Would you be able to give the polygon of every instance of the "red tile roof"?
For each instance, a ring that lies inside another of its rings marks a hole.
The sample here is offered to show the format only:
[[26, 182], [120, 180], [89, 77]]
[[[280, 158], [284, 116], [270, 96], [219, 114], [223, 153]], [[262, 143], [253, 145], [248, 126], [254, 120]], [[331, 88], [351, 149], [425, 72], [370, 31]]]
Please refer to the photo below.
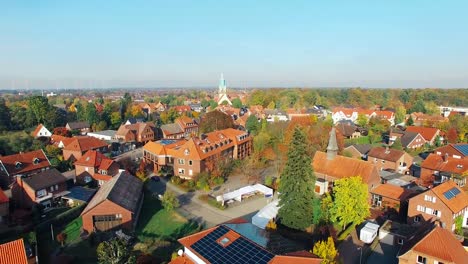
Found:
[[195, 264], [195, 262], [194, 262], [189, 258], [183, 255], [184, 256], [179, 256], [176, 258], [170, 261], [169, 264]]
[[[9, 175], [14, 175], [26, 173], [44, 168], [50, 167], [50, 163], [42, 149], [38, 150], [32, 151], [29, 152], [0, 157], [0, 162], [5, 168]], [[35, 163], [36, 158], [39, 160]]]
[[402, 187], [389, 184], [383, 184], [378, 186], [371, 190], [371, 193], [380, 195], [384, 197], [390, 198], [395, 200], [404, 201], [411, 195], [415, 193]]
[[[431, 189], [434, 194], [438, 196], [439, 200], [446, 204], [449, 209], [454, 213], [458, 213], [459, 212], [465, 208], [468, 207], [468, 194], [458, 187], [455, 182], [451, 181], [447, 181]], [[454, 197], [450, 199], [447, 199], [444, 195], [444, 193], [452, 188], [456, 188], [461, 192]], [[423, 193], [419, 195], [424, 195], [424, 193]]]
[[24, 244], [23, 239], [19, 239], [17, 240], [2, 244], [0, 244], [0, 264], [27, 264], [28, 262], [27, 258]]
[[[449, 172], [457, 174], [462, 174], [468, 171], [468, 159], [465, 158], [463, 159], [454, 158], [449, 156], [449, 157], [442, 156], [431, 153], [421, 164], [422, 168], [436, 171]], [[446, 161], [443, 160], [446, 158]]]
[[107, 143], [103, 141], [93, 137], [85, 136], [82, 136], [78, 137], [74, 137], [72, 141], [64, 147], [64, 150], [79, 151], [83, 153], [83, 152], [100, 148], [108, 146]]
[[406, 152], [394, 149], [382, 147], [373, 147], [368, 153], [368, 157], [376, 158], [384, 160], [389, 161], [395, 162], [399, 160], [405, 153]]
[[103, 154], [94, 150], [89, 150], [79, 159], [73, 164], [77, 165], [86, 166], [102, 169], [107, 170], [113, 162], [113, 160], [107, 157]]
[[73, 141], [73, 138], [63, 136], [59, 135], [53, 135], [52, 134], [51, 139], [52, 144], [58, 147], [61, 141], [65, 147], [66, 146], [71, 142]]
[[39, 132], [40, 132], [40, 130], [44, 127], [43, 124], [39, 124], [33, 132], [31, 133], [33, 137], [37, 137]]
[[423, 254], [428, 255], [441, 260], [448, 263], [467, 263], [468, 257], [468, 252], [464, 249], [462, 245], [455, 237], [451, 232], [443, 228], [436, 227], [431, 231], [423, 238], [412, 247], [410, 251], [412, 250]]
[[408, 131], [417, 133], [421, 134], [426, 141], [430, 141], [433, 140], [439, 131], [440, 130], [436, 128], [424, 127], [412, 126], [408, 126], [407, 128], [406, 126], [406, 131]]
[[9, 198], [5, 195], [4, 191], [0, 189], [0, 204], [9, 202]]
[[283, 256], [277, 255], [268, 263], [271, 264], [320, 264], [323, 260], [318, 258], [304, 257], [288, 256]]

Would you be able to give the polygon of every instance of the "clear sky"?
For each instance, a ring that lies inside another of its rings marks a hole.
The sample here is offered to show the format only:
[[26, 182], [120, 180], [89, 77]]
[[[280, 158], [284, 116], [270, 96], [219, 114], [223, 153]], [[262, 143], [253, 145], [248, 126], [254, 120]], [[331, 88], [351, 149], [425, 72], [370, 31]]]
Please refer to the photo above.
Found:
[[243, 87], [266, 86], [351, 87], [468, 87], [468, 1], [408, 0], [377, 1], [289, 0], [182, 1], [176, 0], [152, 1], [125, 1], [67, 0], [47, 1], [16, 0], [0, 2], [0, 88], [88, 87], [95, 88], [111, 86], [140, 87], [182, 86], [215, 87], [218, 82], [219, 74], [223, 72], [229, 86]]

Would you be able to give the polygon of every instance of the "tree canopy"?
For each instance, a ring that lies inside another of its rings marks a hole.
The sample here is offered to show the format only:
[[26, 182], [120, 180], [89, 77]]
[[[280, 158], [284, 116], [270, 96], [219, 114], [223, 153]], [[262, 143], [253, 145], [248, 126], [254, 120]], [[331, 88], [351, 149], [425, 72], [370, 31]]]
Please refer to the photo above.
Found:
[[228, 115], [218, 110], [217, 110], [207, 113], [202, 119], [200, 125], [200, 130], [202, 133], [206, 133], [211, 132], [216, 130], [220, 130], [228, 128], [232, 128], [234, 127], [234, 123], [231, 116]]
[[336, 263], [335, 259], [337, 255], [337, 251], [332, 237], [327, 237], [329, 238], [325, 241], [320, 241], [316, 243], [315, 244], [313, 248], [312, 252], [323, 260], [321, 263], [326, 264], [334, 264]]
[[136, 262], [135, 257], [132, 252], [131, 248], [125, 240], [117, 238], [110, 239], [112, 240], [102, 242], [98, 245], [97, 250], [97, 255], [99, 263], [106, 264], [128, 264]]

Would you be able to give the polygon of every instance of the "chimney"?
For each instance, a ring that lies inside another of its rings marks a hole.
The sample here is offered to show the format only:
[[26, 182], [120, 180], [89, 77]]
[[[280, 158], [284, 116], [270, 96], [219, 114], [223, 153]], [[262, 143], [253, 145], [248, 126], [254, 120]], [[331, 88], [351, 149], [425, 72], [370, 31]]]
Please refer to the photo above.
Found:
[[385, 154], [389, 154], [390, 152], [390, 150], [388, 144], [385, 148]]
[[442, 156], [443, 158], [443, 162], [446, 163], [448, 162], [448, 157], [449, 157], [448, 153], [444, 153], [446, 154]]
[[336, 136], [336, 131], [335, 127], [333, 127], [330, 133], [329, 143], [327, 149], [327, 159], [329, 160], [333, 160], [336, 156], [338, 152], [339, 149], [338, 148]]

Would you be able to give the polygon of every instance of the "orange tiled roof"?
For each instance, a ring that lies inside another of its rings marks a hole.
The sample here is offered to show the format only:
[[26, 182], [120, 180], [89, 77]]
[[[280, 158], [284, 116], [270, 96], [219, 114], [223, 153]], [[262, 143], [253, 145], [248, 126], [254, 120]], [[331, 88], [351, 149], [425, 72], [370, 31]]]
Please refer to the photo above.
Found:
[[206, 230], [184, 237], [178, 240], [184, 247], [190, 247], [195, 243], [210, 233], [218, 228], [220, 226], [216, 226]]
[[350, 177], [355, 176], [360, 176], [364, 183], [368, 183], [373, 172], [378, 174], [376, 167], [371, 163], [365, 161], [338, 155], [332, 160], [328, 160], [326, 153], [321, 151], [317, 151], [314, 156], [312, 163], [315, 172], [321, 174], [333, 177], [338, 179]]
[[170, 150], [181, 146], [185, 144], [187, 140], [181, 139], [170, 139], [175, 143], [166, 144], [162, 144], [163, 140], [154, 142], [151, 141], [144, 145], [143, 149], [154, 154], [155, 155], [168, 155], [170, 154]]
[[91, 176], [96, 180], [108, 181], [112, 179], [114, 177], [107, 175], [100, 174], [98, 173], [93, 173], [95, 174]]
[[69, 143], [73, 141], [73, 138], [63, 136], [59, 135], [52, 135], [51, 138], [51, 142], [56, 146], [58, 146], [59, 143], [62, 142], [64, 146], [67, 146]]
[[402, 187], [389, 184], [383, 184], [378, 186], [371, 190], [371, 193], [377, 194], [382, 196], [396, 200], [403, 201], [407, 199], [413, 192]]
[[432, 153], [422, 162], [421, 167], [427, 169], [438, 171], [449, 172], [458, 174], [462, 174], [468, 171], [468, 159], [464, 158], [465, 159], [459, 159], [451, 157], [447, 157], [447, 162], [444, 161], [445, 157]]
[[3, 190], [0, 189], [0, 204], [3, 203], [9, 202], [9, 198], [7, 197], [3, 191]]
[[402, 157], [405, 153], [406, 152], [394, 149], [382, 147], [373, 147], [368, 153], [368, 157], [376, 158], [384, 160], [389, 161], [395, 162]]
[[76, 165], [86, 166], [105, 169], [108, 168], [112, 163], [114, 161], [107, 157], [103, 154], [94, 150], [88, 150], [83, 156], [74, 163]]
[[431, 231], [412, 248], [412, 250], [443, 260], [449, 263], [465, 263], [468, 259], [468, 253], [461, 244], [455, 237], [451, 232], [446, 229], [438, 227], [436, 227]]
[[322, 261], [322, 259], [316, 258], [305, 257], [287, 256], [276, 255], [269, 263], [270, 264], [320, 264]]
[[[449, 207], [449, 208], [453, 213], [457, 213], [468, 206], [468, 194], [458, 187], [455, 182], [451, 181], [447, 181], [437, 186], [432, 189], [432, 192], [437, 195], [440, 200]], [[444, 195], [444, 193], [452, 188], [456, 188], [459, 189], [460, 193], [458, 194], [453, 198], [449, 200]]]
[[27, 264], [28, 262], [27, 258], [24, 244], [23, 239], [19, 239], [7, 243], [1, 244], [0, 245], [0, 264]]
[[131, 132], [135, 133], [135, 136], [141, 135], [148, 126], [152, 129], [154, 128], [154, 124], [151, 122], [148, 122], [144, 123], [138, 123], [125, 125], [121, 125], [117, 131], [115, 135], [117, 136], [121, 136], [125, 137], [126, 134], [131, 131]]
[[39, 133], [42, 128], [43, 126], [44, 128], [43, 124], [39, 124], [36, 128], [32, 133], [33, 136], [35, 136]]
[[194, 262], [189, 258], [183, 255], [184, 256], [179, 256], [176, 258], [170, 261], [169, 264], [195, 264], [195, 262]]
[[74, 137], [72, 141], [64, 147], [64, 150], [67, 150], [84, 152], [88, 150], [99, 149], [97, 148], [106, 147], [107, 143], [103, 141], [93, 137], [85, 136], [80, 136], [78, 137]]
[[421, 134], [426, 141], [430, 141], [436, 136], [439, 129], [435, 128], [425, 127], [412, 126], [408, 126], [406, 129], [406, 131], [415, 132]]
[[[1, 165], [2, 163], [9, 175], [14, 175], [21, 174], [40, 169], [50, 167], [50, 163], [42, 149], [38, 150], [32, 151], [29, 152], [0, 157]], [[39, 162], [36, 164], [34, 164], [34, 159], [39, 159]]]

